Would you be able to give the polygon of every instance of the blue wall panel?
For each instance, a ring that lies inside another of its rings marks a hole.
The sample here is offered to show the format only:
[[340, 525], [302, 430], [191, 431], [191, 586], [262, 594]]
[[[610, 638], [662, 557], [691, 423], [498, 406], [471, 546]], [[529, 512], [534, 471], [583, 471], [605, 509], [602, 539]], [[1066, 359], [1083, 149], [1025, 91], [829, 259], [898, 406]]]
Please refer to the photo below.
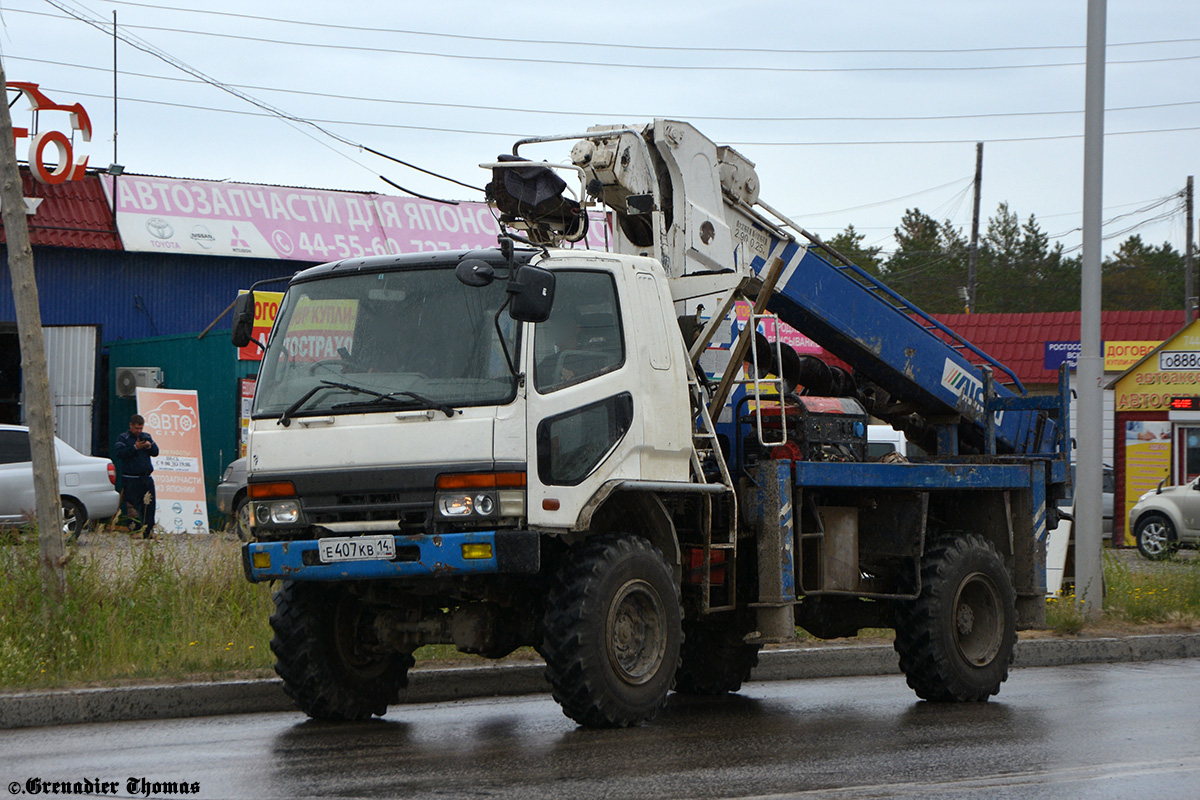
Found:
[[[289, 275], [310, 265], [306, 262], [208, 256], [174, 255], [41, 247], [33, 252], [43, 325], [80, 324], [99, 324], [105, 341], [201, 332], [231, 303], [239, 289], [245, 289], [258, 280]], [[0, 244], [0, 322], [16, 320], [6, 249]], [[217, 327], [230, 329], [228, 316]]]

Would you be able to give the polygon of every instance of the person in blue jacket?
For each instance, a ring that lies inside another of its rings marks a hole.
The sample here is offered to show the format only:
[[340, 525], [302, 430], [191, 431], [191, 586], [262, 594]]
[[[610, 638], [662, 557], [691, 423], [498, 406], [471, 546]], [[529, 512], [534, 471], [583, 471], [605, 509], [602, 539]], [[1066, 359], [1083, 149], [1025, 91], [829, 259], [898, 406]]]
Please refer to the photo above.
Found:
[[130, 419], [129, 430], [118, 436], [115, 446], [115, 458], [119, 463], [122, 480], [123, 510], [136, 521], [130, 530], [142, 529], [143, 538], [151, 538], [155, 524], [156, 500], [155, 485], [152, 477], [153, 465], [151, 458], [159, 454], [159, 448], [150, 435], [144, 431], [144, 417], [135, 413]]

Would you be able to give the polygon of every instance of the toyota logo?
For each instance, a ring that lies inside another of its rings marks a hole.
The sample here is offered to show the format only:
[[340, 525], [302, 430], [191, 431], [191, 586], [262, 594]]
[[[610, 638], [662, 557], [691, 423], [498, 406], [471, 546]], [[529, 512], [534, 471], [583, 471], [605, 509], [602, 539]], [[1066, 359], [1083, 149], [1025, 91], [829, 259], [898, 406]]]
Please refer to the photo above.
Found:
[[146, 228], [149, 233], [156, 238], [165, 240], [171, 238], [174, 232], [172, 227], [169, 222], [164, 219], [155, 217], [146, 221]]

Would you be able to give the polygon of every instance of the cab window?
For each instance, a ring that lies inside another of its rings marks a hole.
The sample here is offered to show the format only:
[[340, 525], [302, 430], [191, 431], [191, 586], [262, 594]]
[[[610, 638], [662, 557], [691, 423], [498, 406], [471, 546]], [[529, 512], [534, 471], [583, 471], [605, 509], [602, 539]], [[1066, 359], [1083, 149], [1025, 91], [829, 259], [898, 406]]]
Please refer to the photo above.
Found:
[[534, 349], [535, 360], [534, 387], [541, 393], [552, 392], [619, 369], [625, 361], [625, 344], [622, 336], [616, 288], [612, 277], [605, 273], [581, 271], [558, 271], [553, 311], [547, 321], [536, 326]]

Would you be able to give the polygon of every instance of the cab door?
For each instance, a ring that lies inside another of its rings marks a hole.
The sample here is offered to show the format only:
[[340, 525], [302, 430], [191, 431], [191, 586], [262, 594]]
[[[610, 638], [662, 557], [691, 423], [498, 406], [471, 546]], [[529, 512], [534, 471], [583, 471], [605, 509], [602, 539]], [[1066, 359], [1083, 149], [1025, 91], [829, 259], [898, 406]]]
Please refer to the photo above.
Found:
[[577, 521], [580, 510], [605, 481], [618, 477], [637, 478], [637, 454], [641, 439], [640, 416], [648, 411], [638, 405], [637, 370], [629, 357], [631, 337], [618, 289], [618, 275], [606, 269], [557, 269], [553, 312], [547, 321], [535, 325], [525, 364], [528, 378], [527, 433], [529, 447], [527, 489], [529, 523], [538, 527], [569, 528]]

